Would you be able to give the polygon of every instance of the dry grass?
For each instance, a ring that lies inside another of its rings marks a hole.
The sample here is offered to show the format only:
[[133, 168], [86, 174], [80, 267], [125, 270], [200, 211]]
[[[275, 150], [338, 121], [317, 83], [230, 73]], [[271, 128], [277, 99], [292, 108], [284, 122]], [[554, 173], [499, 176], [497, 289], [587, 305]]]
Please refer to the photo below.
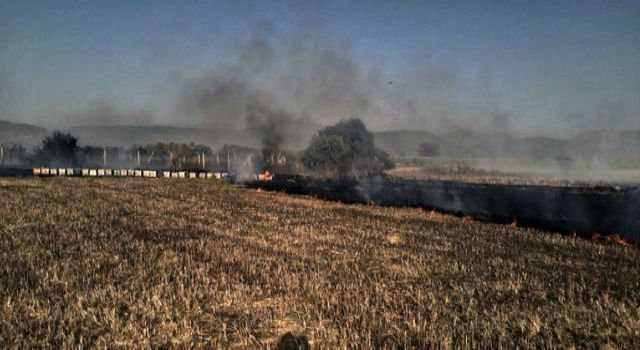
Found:
[[42, 347], [65, 348], [94, 347], [135, 348], [178, 347], [213, 348], [238, 348], [273, 347], [279, 336], [287, 332], [306, 336], [314, 348], [466, 348], [495, 347], [514, 348], [589, 347], [640, 348], [640, 251], [636, 248], [589, 241], [502, 225], [486, 224], [419, 210], [355, 206], [271, 193], [258, 193], [199, 180], [81, 179], [0, 180], [0, 347]]

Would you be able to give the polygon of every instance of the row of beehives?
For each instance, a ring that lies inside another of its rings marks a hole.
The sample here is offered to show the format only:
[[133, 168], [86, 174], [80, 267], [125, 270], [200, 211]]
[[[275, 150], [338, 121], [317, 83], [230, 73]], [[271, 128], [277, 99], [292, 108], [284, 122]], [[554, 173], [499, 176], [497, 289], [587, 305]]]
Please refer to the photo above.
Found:
[[166, 178], [184, 178], [223, 179], [229, 179], [233, 177], [233, 173], [228, 172], [182, 171], [167, 171], [145, 170], [119, 169], [121, 170], [101, 169], [84, 169], [62, 168], [33, 168], [33, 176], [71, 176], [94, 177], [134, 177], [155, 178], [159, 177]]

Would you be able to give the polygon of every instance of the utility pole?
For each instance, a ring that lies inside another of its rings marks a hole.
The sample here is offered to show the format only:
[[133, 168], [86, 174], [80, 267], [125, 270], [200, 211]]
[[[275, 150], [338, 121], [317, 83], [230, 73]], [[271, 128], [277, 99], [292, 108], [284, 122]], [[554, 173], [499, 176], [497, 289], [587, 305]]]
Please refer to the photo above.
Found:
[[106, 169], [107, 167], [107, 150], [105, 145], [103, 148], [103, 169]]
[[219, 155], [220, 154], [216, 153], [216, 167], [219, 171]]
[[141, 168], [140, 159], [140, 149], [137, 149], [137, 166], [139, 170]]
[[2, 142], [0, 142], [0, 166], [4, 167], [4, 146]]
[[202, 153], [202, 169], [204, 170], [206, 169], [206, 165], [205, 150], [203, 150]]
[[173, 168], [173, 155], [172, 151], [169, 151], [169, 163], [171, 168]]

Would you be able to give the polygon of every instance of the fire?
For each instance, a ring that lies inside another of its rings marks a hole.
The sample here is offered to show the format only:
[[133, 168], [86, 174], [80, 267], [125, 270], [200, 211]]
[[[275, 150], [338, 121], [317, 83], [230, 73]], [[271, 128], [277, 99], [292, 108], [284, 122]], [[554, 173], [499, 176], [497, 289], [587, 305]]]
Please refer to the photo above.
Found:
[[628, 246], [629, 244], [629, 242], [618, 235], [610, 235], [606, 237], [606, 240], [609, 242], [616, 243], [621, 245]]
[[268, 170], [265, 170], [265, 172], [261, 174], [258, 175], [258, 179], [262, 181], [271, 181], [273, 177], [273, 173], [272, 175]]

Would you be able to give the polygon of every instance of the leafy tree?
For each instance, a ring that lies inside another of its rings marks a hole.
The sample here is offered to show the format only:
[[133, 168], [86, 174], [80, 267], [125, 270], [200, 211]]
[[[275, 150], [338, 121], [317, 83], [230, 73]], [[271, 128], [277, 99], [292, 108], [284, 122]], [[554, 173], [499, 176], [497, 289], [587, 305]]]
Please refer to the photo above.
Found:
[[66, 134], [59, 131], [55, 131], [50, 135], [44, 138], [41, 148], [37, 149], [34, 158], [37, 163], [53, 167], [65, 167], [76, 166], [78, 162], [77, 161], [78, 143], [76, 138], [69, 134]]
[[385, 152], [376, 148], [374, 142], [374, 138], [360, 119], [350, 119], [322, 129], [316, 134], [308, 148], [303, 152], [302, 161], [306, 168], [317, 173], [325, 175], [333, 174], [339, 177], [380, 174], [384, 170], [394, 166], [389, 157]]

